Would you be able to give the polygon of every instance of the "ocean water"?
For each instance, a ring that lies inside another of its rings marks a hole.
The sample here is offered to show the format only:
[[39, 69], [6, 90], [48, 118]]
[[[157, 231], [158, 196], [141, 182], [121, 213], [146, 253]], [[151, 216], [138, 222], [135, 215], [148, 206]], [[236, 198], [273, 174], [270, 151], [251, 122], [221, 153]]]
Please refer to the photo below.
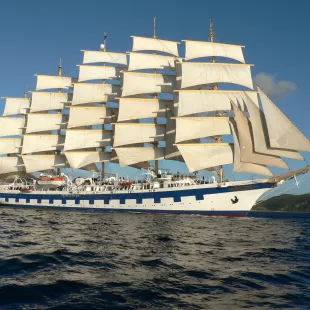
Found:
[[0, 309], [184, 309], [310, 309], [310, 218], [233, 218], [178, 215], [77, 212], [0, 208]]

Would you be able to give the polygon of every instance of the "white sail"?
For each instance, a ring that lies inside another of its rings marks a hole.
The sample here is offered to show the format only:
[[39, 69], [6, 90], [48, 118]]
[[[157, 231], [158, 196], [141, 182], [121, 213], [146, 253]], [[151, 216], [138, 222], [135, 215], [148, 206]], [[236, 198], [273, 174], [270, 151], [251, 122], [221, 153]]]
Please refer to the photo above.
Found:
[[122, 70], [118, 67], [112, 66], [104, 66], [84, 65], [79, 65], [79, 77], [78, 81], [81, 82], [90, 80], [107, 79], [116, 79], [120, 78], [120, 70]]
[[93, 163], [88, 165], [87, 165], [80, 168], [80, 169], [85, 170], [92, 172], [97, 172], [97, 174], [100, 170], [98, 168], [95, 163]]
[[36, 112], [52, 110], [62, 110], [67, 102], [72, 100], [72, 94], [59, 92], [32, 92], [32, 98], [31, 103], [30, 112]]
[[3, 116], [14, 115], [22, 114], [26, 114], [30, 104], [30, 99], [28, 98], [19, 98], [5, 97], [1, 97], [6, 100], [4, 109]]
[[173, 113], [170, 109], [169, 111], [167, 111], [166, 127], [165, 142], [165, 159], [170, 160], [184, 161], [176, 145], [175, 146], [176, 128], [176, 122], [175, 118], [171, 118], [175, 115]]
[[26, 134], [24, 136], [22, 152], [23, 154], [28, 153], [40, 152], [51, 151], [62, 150], [65, 139], [65, 135], [47, 134]]
[[181, 88], [213, 83], [231, 83], [244, 86], [253, 89], [253, 83], [250, 69], [251, 65], [245, 64], [212, 63], [182, 62], [182, 75]]
[[133, 70], [150, 69], [157, 69], [174, 70], [175, 68], [175, 63], [176, 57], [163, 55], [153, 54], [142, 53], [130, 52], [130, 61], [128, 69], [129, 71]]
[[234, 103], [233, 106], [235, 117], [234, 119], [236, 123], [237, 133], [238, 138], [240, 147], [240, 160], [243, 162], [248, 162], [257, 164], [274, 166], [282, 168], [287, 169], [288, 167], [284, 161], [279, 157], [265, 154], [255, 153], [254, 148], [253, 138], [251, 134], [249, 121]]
[[21, 157], [13, 156], [9, 156], [7, 157], [0, 157], [0, 174], [5, 174], [15, 172], [20, 172], [25, 171], [25, 168], [22, 160]]
[[268, 131], [270, 143], [270, 146], [274, 148], [280, 148], [292, 150], [310, 151], [310, 142], [308, 138], [303, 135], [303, 134], [284, 114], [267, 96], [259, 87], [258, 89], [261, 101], [265, 115]]
[[113, 100], [115, 97], [120, 95], [120, 86], [117, 85], [107, 84], [85, 83], [74, 83], [74, 90], [72, 102], [72, 105], [76, 105], [81, 104], [88, 103], [105, 102]]
[[132, 50], [135, 51], [139, 51], [143, 50], [148, 51], [158, 51], [168, 53], [173, 55], [178, 56], [178, 46], [179, 42], [164, 40], [153, 38], [142, 37], [136, 36], [132, 36], [133, 40], [133, 46]]
[[111, 153], [108, 153], [96, 151], [90, 152], [92, 151], [69, 151], [64, 153], [72, 169], [78, 169], [86, 166], [93, 163], [104, 162], [109, 162], [111, 157]]
[[264, 116], [262, 112], [259, 108], [252, 100], [249, 96], [245, 96], [245, 100], [247, 107], [247, 109], [250, 115], [250, 119], [253, 132], [254, 148], [256, 152], [266, 154], [278, 156], [291, 158], [299, 160], [303, 160], [303, 157], [297, 152], [292, 150], [278, 149], [274, 149], [269, 147], [269, 142], [268, 133], [266, 125]]
[[236, 131], [233, 124], [231, 124], [231, 129], [233, 134], [234, 142], [234, 171], [237, 172], [242, 172], [259, 174], [263, 175], [272, 176], [271, 172], [266, 166], [262, 165], [245, 162], [241, 162], [240, 157], [240, 147]]
[[33, 113], [29, 113], [28, 116], [28, 120], [27, 124], [26, 133], [30, 133], [46, 131], [51, 130], [57, 130], [64, 129], [67, 121], [67, 115], [59, 114], [61, 113], [53, 114]]
[[24, 127], [25, 125], [25, 118], [23, 117], [0, 117], [0, 136], [6, 136], [21, 135]]
[[231, 134], [231, 131], [228, 117], [176, 117], [176, 136], [175, 143], [186, 141], [194, 139], [207, 137], [226, 134]]
[[20, 153], [22, 144], [22, 138], [0, 138], [0, 154], [7, 154]]
[[153, 160], [163, 160], [164, 158], [164, 149], [162, 148], [144, 147], [117, 147], [119, 148], [115, 148], [119, 161], [120, 166], [122, 167], [131, 165], [146, 161]]
[[175, 83], [176, 77], [172, 75], [161, 74], [151, 73], [129, 72], [123, 72], [123, 89], [122, 96], [128, 96], [140, 94], [157, 93], [172, 93], [175, 88]]
[[220, 165], [229, 164], [233, 163], [233, 154], [232, 145], [225, 143], [222, 144], [218, 143], [210, 143], [204, 144], [176, 144], [190, 172], [192, 172]]
[[70, 150], [87, 148], [98, 147], [104, 147], [112, 145], [111, 138], [112, 140], [112, 131], [104, 130], [106, 131], [100, 130], [84, 130], [70, 129], [66, 131], [66, 137], [64, 149], [65, 151]]
[[72, 84], [76, 79], [66, 76], [41, 75], [37, 75], [36, 74], [37, 78], [36, 90], [53, 89], [69, 89], [72, 85]]
[[150, 118], [158, 116], [165, 116], [165, 110], [167, 106], [172, 101], [165, 100], [161, 100], [154, 98], [119, 98], [119, 106], [118, 121], [122, 121], [138, 119], [145, 118]]
[[257, 92], [251, 91], [242, 91], [214, 90], [179, 90], [178, 93], [178, 116], [183, 116], [198, 113], [226, 110], [233, 110], [230, 102], [231, 100], [239, 104], [239, 108], [244, 111], [247, 109], [244, 103], [245, 97], [246, 95], [250, 97], [253, 102], [258, 106]]
[[99, 51], [85, 50], [81, 50], [85, 53], [84, 54], [83, 64], [92, 63], [110, 63], [123, 65], [127, 66], [127, 57], [126, 53], [109, 52]]
[[244, 46], [229, 44], [211, 42], [197, 41], [185, 40], [185, 59], [188, 60], [196, 58], [205, 57], [223, 57], [233, 59], [243, 63], [245, 63], [242, 49]]
[[70, 112], [68, 124], [68, 128], [84, 126], [102, 124], [107, 124], [111, 123], [111, 111], [110, 109], [106, 109], [106, 107], [98, 107], [76, 106], [72, 106], [74, 107], [70, 107]]
[[22, 157], [25, 167], [27, 173], [37, 172], [38, 171], [51, 170], [55, 168], [69, 168], [66, 158], [64, 155], [45, 154], [43, 155], [22, 155]]
[[115, 133], [114, 142], [113, 147], [132, 144], [141, 143], [153, 142], [158, 141], [163, 141], [165, 132], [165, 125], [160, 125], [149, 123], [114, 123]]

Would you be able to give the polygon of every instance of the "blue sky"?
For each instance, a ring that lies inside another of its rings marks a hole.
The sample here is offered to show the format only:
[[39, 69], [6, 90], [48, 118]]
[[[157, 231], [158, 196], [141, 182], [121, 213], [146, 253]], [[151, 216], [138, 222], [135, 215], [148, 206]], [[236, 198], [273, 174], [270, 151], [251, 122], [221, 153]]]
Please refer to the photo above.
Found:
[[[157, 34], [159, 38], [179, 41], [183, 39], [208, 40], [209, 34], [209, 19], [213, 18], [216, 41], [246, 45], [244, 50], [246, 62], [256, 64], [252, 69], [253, 77], [262, 72], [260, 78], [273, 83], [270, 92], [279, 106], [299, 128], [303, 132], [310, 138], [309, 113], [310, 90], [309, 81], [310, 20], [309, 15], [310, 4], [306, 1], [272, 1], [256, 0], [212, 1], [205, 0], [179, 1], [162, 0], [152, 1], [130, 0], [131, 1], [67, 0], [40, 1], [36, 0], [1, 0], [0, 5], [0, 45], [1, 49], [0, 66], [0, 96], [22, 96], [25, 89], [32, 90], [35, 86], [35, 73], [56, 74], [60, 55], [63, 60], [64, 74], [77, 76], [78, 71], [76, 65], [82, 61], [81, 49], [97, 49], [103, 40], [103, 31], [109, 32], [108, 49], [116, 51], [131, 51], [131, 35], [153, 36], [153, 17], [157, 15]], [[292, 169], [302, 167], [306, 162], [287, 161]], [[310, 182], [304, 182], [297, 192], [309, 192]], [[310, 154], [303, 153], [307, 163], [310, 162]], [[135, 175], [137, 170], [124, 170], [130, 174]], [[4, 103], [1, 99], [0, 112]], [[175, 169], [183, 168], [176, 165]]]

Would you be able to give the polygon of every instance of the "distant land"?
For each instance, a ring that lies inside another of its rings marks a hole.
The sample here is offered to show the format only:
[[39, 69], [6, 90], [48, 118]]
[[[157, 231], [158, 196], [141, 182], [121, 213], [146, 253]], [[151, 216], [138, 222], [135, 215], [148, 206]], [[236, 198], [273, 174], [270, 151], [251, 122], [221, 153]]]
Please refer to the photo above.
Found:
[[287, 212], [310, 212], [310, 194], [297, 195], [293, 195], [283, 194], [285, 195], [276, 196], [269, 199], [261, 202], [256, 205], [252, 208], [252, 211], [270, 211], [274, 212], [278, 211]]

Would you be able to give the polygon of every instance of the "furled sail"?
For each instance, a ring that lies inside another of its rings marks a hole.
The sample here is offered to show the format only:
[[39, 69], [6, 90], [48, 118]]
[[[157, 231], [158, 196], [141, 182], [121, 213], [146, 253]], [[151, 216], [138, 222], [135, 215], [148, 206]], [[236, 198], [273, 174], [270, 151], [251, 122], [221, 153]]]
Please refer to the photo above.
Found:
[[64, 153], [72, 169], [79, 169], [92, 163], [103, 162], [109, 162], [111, 158], [111, 153], [108, 153], [96, 151], [68, 151]]
[[106, 107], [99, 107], [77, 106], [72, 106], [74, 107], [70, 107], [70, 114], [68, 124], [68, 128], [84, 126], [102, 124], [107, 124], [111, 123], [111, 111], [110, 109], [106, 109]]
[[185, 62], [181, 62], [182, 70], [182, 75], [181, 88], [213, 83], [231, 83], [244, 86], [253, 89], [253, 83], [250, 69], [251, 65], [247, 64], [216, 63], [207, 63]]
[[30, 112], [37, 112], [53, 110], [62, 110], [67, 102], [72, 100], [72, 94], [59, 92], [32, 92], [32, 98], [31, 103]]
[[25, 125], [25, 118], [23, 117], [0, 117], [0, 136], [5, 136], [22, 135], [23, 129]]
[[92, 63], [111, 63], [116, 64], [127, 65], [127, 57], [126, 53], [109, 52], [99, 51], [85, 50], [81, 50], [85, 53], [84, 54], [83, 64]]
[[35, 172], [40, 171], [51, 170], [55, 168], [64, 168], [68, 167], [69, 168], [66, 158], [64, 155], [45, 154], [43, 155], [22, 155], [22, 157], [25, 167], [27, 173]]
[[237, 172], [242, 172], [259, 174], [263, 175], [272, 176], [271, 172], [266, 166], [247, 162], [242, 162], [240, 158], [240, 147], [237, 134], [237, 130], [234, 125], [235, 124], [231, 123], [231, 129], [233, 134], [234, 142], [234, 171]]
[[231, 131], [229, 123], [229, 117], [176, 117], [176, 135], [175, 142], [177, 143], [194, 139], [207, 137], [225, 134], [231, 134]]
[[265, 115], [268, 131], [270, 143], [270, 146], [274, 148], [280, 148], [292, 150], [310, 151], [310, 143], [309, 139], [302, 134], [302, 133], [267, 96], [260, 88], [258, 88], [259, 94]]
[[175, 63], [176, 57], [172, 56], [161, 55], [155, 54], [140, 53], [134, 52], [130, 52], [130, 60], [128, 70], [130, 71], [134, 70], [149, 69], [156, 69], [175, 70]]
[[117, 147], [119, 148], [115, 148], [119, 161], [121, 167], [127, 166], [151, 160], [160, 160], [164, 159], [164, 148], [142, 147]]
[[66, 137], [64, 149], [65, 151], [77, 149], [91, 148], [94, 147], [96, 148], [110, 146], [112, 145], [112, 130], [96, 130], [68, 129], [66, 132]]
[[[165, 110], [168, 104], [173, 101], [167, 100], [160, 100], [156, 98], [119, 98], [119, 105], [118, 122], [122, 121], [139, 119], [144, 118], [151, 118], [159, 115], [161, 116], [165, 116]], [[158, 111], [162, 111], [161, 113]]]
[[232, 145], [225, 143], [202, 143], [198, 144], [176, 144], [190, 172], [192, 172], [220, 165], [229, 164], [233, 163], [233, 152]]
[[175, 88], [175, 82], [176, 76], [172, 75], [154, 73], [128, 72], [123, 72], [123, 90], [122, 95], [123, 97], [135, 95], [140, 94], [167, 93], [172, 93]]
[[79, 65], [79, 77], [78, 81], [81, 82], [89, 80], [108, 79], [119, 79], [120, 77], [120, 73], [121, 69], [120, 67], [110, 66], [104, 66], [84, 65]]
[[188, 60], [196, 58], [205, 57], [223, 57], [233, 59], [243, 63], [245, 62], [242, 49], [244, 46], [239, 45], [219, 43], [211, 42], [185, 40], [185, 59]]
[[72, 102], [72, 105], [101, 102], [113, 101], [114, 98], [120, 95], [120, 86], [116, 85], [108, 84], [84, 83], [74, 83], [74, 90]]
[[25, 134], [24, 136], [22, 152], [24, 154], [29, 153], [42, 152], [51, 151], [62, 150], [65, 139], [66, 138], [62, 135], [52, 134]]
[[283, 157], [294, 158], [292, 159], [302, 160], [303, 158], [298, 152], [286, 149], [280, 149], [270, 148], [267, 126], [266, 127], [265, 117], [263, 113], [259, 108], [252, 100], [249, 96], [246, 95], [245, 98], [247, 109], [250, 115], [250, 120], [253, 132], [254, 148], [256, 152], [266, 154], [278, 156]]
[[179, 42], [165, 40], [154, 38], [142, 37], [136, 36], [132, 36], [133, 40], [133, 46], [132, 50], [135, 51], [158, 51], [163, 52], [177, 56], [178, 56], [178, 46]]
[[243, 162], [247, 162], [259, 164], [266, 165], [274, 166], [282, 168], [287, 169], [288, 167], [284, 161], [279, 157], [274, 156], [265, 154], [255, 153], [254, 148], [253, 139], [250, 128], [249, 121], [234, 103], [232, 103], [235, 115], [236, 127], [238, 131], [238, 136], [240, 148], [240, 160]]
[[14, 115], [25, 114], [29, 111], [27, 111], [29, 108], [30, 102], [29, 98], [19, 98], [5, 97], [1, 97], [4, 98], [6, 100], [4, 109], [3, 116]]
[[178, 90], [178, 116], [184, 116], [193, 114], [200, 113], [222, 110], [232, 110], [231, 100], [239, 105], [239, 108], [244, 111], [246, 110], [246, 106], [244, 102], [246, 95], [258, 106], [257, 92], [251, 91], [210, 90]]
[[53, 89], [68, 89], [73, 86], [71, 84], [77, 80], [71, 77], [58, 75], [57, 76], [51, 75], [40, 75], [36, 74], [37, 78], [36, 90]]
[[27, 124], [26, 133], [31, 133], [44, 131], [51, 130], [58, 130], [66, 128], [67, 116], [59, 113], [57, 114], [29, 113], [28, 116], [28, 120]]
[[156, 141], [164, 141], [165, 127], [164, 125], [148, 123], [114, 123], [115, 129], [115, 135], [113, 147], [114, 147], [132, 144], [141, 143], [148, 143]]
[[20, 153], [22, 145], [22, 138], [0, 138], [0, 154], [9, 154]]

